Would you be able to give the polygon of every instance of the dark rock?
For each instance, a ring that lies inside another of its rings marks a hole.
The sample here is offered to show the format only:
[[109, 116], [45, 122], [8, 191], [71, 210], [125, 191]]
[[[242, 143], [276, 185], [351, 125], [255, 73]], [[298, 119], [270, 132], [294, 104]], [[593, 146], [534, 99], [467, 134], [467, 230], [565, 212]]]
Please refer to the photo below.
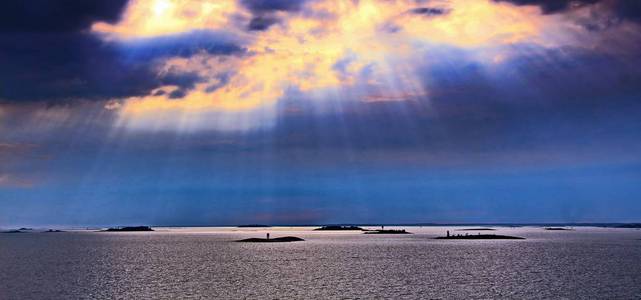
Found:
[[457, 240], [461, 239], [466, 240], [477, 240], [498, 239], [517, 239], [521, 240], [526, 238], [519, 237], [502, 235], [488, 234], [479, 234], [477, 235], [454, 235], [442, 237], [437, 237], [434, 239], [448, 239]]
[[147, 226], [131, 226], [127, 227], [118, 227], [110, 228], [106, 230], [103, 231], [107, 232], [137, 232], [154, 231], [151, 227]]
[[561, 227], [547, 227], [545, 228], [544, 229], [544, 230], [553, 231], [572, 231], [573, 229]]
[[620, 228], [641, 228], [641, 223], [630, 223], [628, 224], [620, 224], [613, 227]]
[[236, 242], [255, 243], [272, 243], [285, 242], [289, 242], [304, 241], [304, 239], [296, 237], [290, 236], [286, 236], [288, 237], [269, 238], [271, 239], [261, 238], [252, 238], [244, 239], [236, 241]]

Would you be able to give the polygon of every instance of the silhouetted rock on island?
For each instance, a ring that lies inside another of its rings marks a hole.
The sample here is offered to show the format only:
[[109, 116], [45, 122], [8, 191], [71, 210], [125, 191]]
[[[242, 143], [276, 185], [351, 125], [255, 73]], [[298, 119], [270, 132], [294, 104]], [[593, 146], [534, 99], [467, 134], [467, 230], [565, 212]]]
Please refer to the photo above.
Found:
[[572, 231], [573, 229], [561, 227], [547, 227], [545, 228], [544, 229], [544, 230], [553, 231]]
[[459, 229], [456, 231], [494, 231], [497, 229], [489, 228], [468, 228], [464, 229]]
[[290, 236], [285, 236], [287, 237], [269, 238], [271, 239], [261, 238], [252, 238], [244, 239], [236, 241], [236, 242], [255, 243], [272, 243], [285, 242], [289, 242], [304, 241], [304, 239], [296, 237]]
[[24, 233], [23, 231], [19, 230], [11, 230], [7, 231], [3, 231], [0, 233]]
[[617, 228], [641, 228], [641, 223], [632, 223], [628, 224], [620, 224], [613, 227]]
[[110, 228], [102, 231], [109, 232], [139, 232], [154, 231], [151, 227], [147, 226], [131, 226], [127, 227], [118, 227]]
[[59, 230], [50, 229], [44, 232], [47, 233], [58, 233], [63, 232], [65, 231]]
[[366, 234], [412, 234], [403, 229], [400, 230], [372, 230], [364, 232]]
[[448, 239], [457, 240], [461, 239], [466, 240], [477, 240], [498, 239], [516, 239], [520, 240], [526, 238], [519, 237], [502, 235], [488, 234], [478, 234], [476, 235], [453, 235], [442, 237], [437, 237], [434, 239]]
[[318, 228], [317, 228], [313, 230], [322, 231], [342, 231], [340, 230], [347, 231], [363, 231], [364, 229], [360, 227], [354, 226], [343, 226], [335, 225], [331, 225], [329, 226], [325, 226]]

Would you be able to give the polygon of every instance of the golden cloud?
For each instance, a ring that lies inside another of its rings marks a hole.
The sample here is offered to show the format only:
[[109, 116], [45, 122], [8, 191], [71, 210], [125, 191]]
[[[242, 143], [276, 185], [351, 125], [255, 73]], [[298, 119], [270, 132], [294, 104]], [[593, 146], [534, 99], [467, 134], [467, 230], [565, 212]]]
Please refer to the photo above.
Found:
[[[280, 22], [263, 31], [247, 31], [241, 20], [249, 20], [252, 14], [236, 1], [158, 0], [137, 0], [129, 5], [121, 21], [117, 24], [95, 23], [91, 29], [109, 39], [131, 39], [184, 33], [196, 30], [221, 30], [238, 36], [244, 40], [248, 51], [245, 55], [223, 58], [213, 55], [201, 54], [188, 58], [172, 58], [164, 61], [158, 71], [176, 70], [197, 73], [206, 80], [191, 90], [181, 99], [170, 99], [167, 95], [178, 87], [168, 86], [161, 88], [164, 93], [126, 99], [120, 111], [124, 117], [131, 118], [139, 115], [168, 111], [178, 111], [192, 114], [201, 111], [237, 111], [261, 109], [274, 103], [285, 95], [288, 89], [310, 94], [352, 90], [366, 101], [390, 99], [399, 100], [398, 95], [428, 95], [414, 74], [415, 62], [430, 59], [429, 47], [444, 45], [462, 48], [488, 48], [523, 42], [545, 42], [542, 33], [546, 25], [544, 18], [535, 7], [519, 7], [487, 0], [431, 1], [427, 3], [436, 13], [428, 15], [414, 12], [422, 7], [412, 0], [380, 1], [310, 1], [298, 12], [278, 12]], [[487, 59], [489, 63], [499, 63], [505, 55], [497, 53]], [[366, 87], [375, 91], [371, 94], [358, 90]], [[222, 83], [220, 78], [225, 73], [230, 77]], [[220, 86], [212, 91], [210, 86]], [[388, 90], [389, 96], [381, 93]]]

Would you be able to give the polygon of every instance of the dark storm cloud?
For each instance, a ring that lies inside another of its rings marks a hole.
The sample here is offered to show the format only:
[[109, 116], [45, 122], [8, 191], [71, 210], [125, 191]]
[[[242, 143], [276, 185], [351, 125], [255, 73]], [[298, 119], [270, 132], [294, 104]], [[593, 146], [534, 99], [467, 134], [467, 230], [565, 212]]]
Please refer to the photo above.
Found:
[[154, 86], [153, 76], [147, 66], [142, 64], [126, 64], [118, 59], [117, 50], [87, 33], [73, 32], [65, 32], [56, 34], [36, 33], [16, 33], [0, 35], [0, 58], [3, 62], [3, 66], [0, 70], [0, 99], [11, 101], [38, 101], [42, 100], [53, 101], [76, 98], [100, 99], [130, 95], [141, 95]]
[[186, 90], [192, 89], [195, 85], [197, 83], [203, 82], [203, 79], [196, 73], [170, 73], [159, 78], [160, 84], [165, 85], [173, 85], [177, 86], [182, 89], [188, 89]]
[[241, 0], [241, 3], [246, 7], [253, 13], [262, 13], [278, 11], [296, 11], [300, 10], [307, 0]]
[[252, 17], [247, 26], [247, 29], [251, 31], [261, 31], [266, 30], [271, 26], [278, 23], [281, 20], [273, 14], [277, 12], [296, 12], [300, 10], [307, 0], [241, 0], [241, 4], [247, 8], [252, 13]]
[[252, 31], [261, 31], [266, 30], [271, 26], [279, 22], [279, 19], [275, 17], [271, 16], [267, 16], [259, 15], [261, 16], [256, 16], [251, 19], [249, 24], [248, 25], [248, 29]]
[[[426, 72], [426, 89], [430, 91], [431, 118], [417, 122], [420, 132], [437, 133], [436, 128], [447, 132], [447, 137], [426, 139], [426, 143], [443, 142], [446, 150], [461, 149], [487, 151], [496, 153], [525, 151], [535, 153], [539, 150], [557, 154], [569, 151], [596, 153], [610, 147], [628, 149], [640, 146], [634, 140], [639, 137], [638, 131], [641, 127], [635, 116], [641, 113], [641, 54], [624, 58], [572, 48], [564, 49], [529, 49], [527, 55], [519, 55], [503, 63], [500, 70], [495, 73], [456, 54], [450, 59], [433, 66]], [[604, 156], [594, 160], [609, 160], [613, 158]]]
[[542, 12], [547, 14], [560, 12], [568, 9], [576, 5], [593, 4], [602, 0], [493, 0], [499, 2], [508, 2], [512, 3], [516, 5], [536, 5], [542, 8]]
[[[581, 116], [588, 112], [609, 110], [624, 114], [627, 109], [639, 109], [641, 92], [641, 55], [634, 54], [624, 57], [592, 52], [577, 48], [548, 49], [524, 46], [520, 50], [528, 54], [518, 55], [503, 63], [496, 72], [490, 72], [478, 63], [466, 62], [463, 54], [450, 56], [457, 61], [447, 60], [430, 68], [426, 73], [426, 88], [431, 91], [433, 103], [441, 115], [453, 115], [461, 113], [467, 117], [474, 113], [485, 116], [499, 116], [519, 120], [544, 116]], [[449, 53], [457, 53], [452, 49]]]
[[425, 73], [427, 87], [435, 97], [455, 101], [459, 99], [474, 102], [487, 100], [502, 102], [517, 107], [521, 105], [552, 105], [556, 106], [565, 105], [580, 110], [596, 103], [615, 105], [610, 99], [614, 97], [618, 101], [626, 101], [637, 100], [636, 96], [641, 95], [641, 54], [629, 54], [624, 57], [610, 54], [592, 52], [581, 48], [570, 48], [548, 49], [531, 46], [522, 46], [515, 49], [528, 54], [517, 55], [501, 64], [492, 72], [485, 69], [483, 65], [466, 60], [465, 55], [450, 48], [451, 57], [460, 61], [454, 62], [447, 59], [445, 63], [433, 65]]
[[437, 16], [447, 14], [449, 11], [445, 9], [441, 8], [425, 7], [418, 7], [420, 8], [416, 8], [409, 10], [412, 14], [428, 16]]
[[153, 70], [153, 61], [134, 61], [125, 59], [116, 45], [104, 42], [88, 33], [76, 33], [44, 34], [39, 33], [11, 34], [3, 34], [0, 38], [0, 58], [3, 62], [3, 66], [0, 70], [0, 99], [7, 101], [46, 101], [50, 102], [65, 101], [74, 99], [99, 100], [121, 97], [144, 95], [163, 84], [175, 84], [181, 87], [191, 87], [200, 79], [192, 74], [171, 73], [159, 77]]
[[[426, 66], [419, 74], [429, 95], [399, 102], [363, 103], [344, 101], [338, 110], [319, 115], [305, 112], [315, 110], [301, 102], [283, 102], [282, 106], [295, 105], [297, 113], [281, 116], [274, 132], [274, 145], [280, 149], [315, 149], [319, 148], [356, 149], [392, 149], [425, 150], [437, 156], [444, 154], [455, 156], [464, 153], [476, 153], [460, 160], [469, 161], [479, 153], [495, 156], [501, 153], [533, 153], [537, 147], [560, 150], [550, 152], [550, 158], [566, 151], [594, 151], [591, 155], [609, 147], [625, 149], [637, 148], [641, 125], [635, 116], [641, 113], [641, 55], [635, 54], [625, 57], [587, 51], [579, 48], [548, 49], [525, 45], [515, 49], [518, 55], [490, 68], [467, 56], [465, 51], [450, 48], [442, 49], [443, 53], [430, 53], [442, 59]], [[444, 158], [439, 161], [445, 163], [452, 158]], [[321, 124], [333, 124], [330, 128]]]
[[625, 20], [629, 20], [637, 22], [641, 22], [641, 1], [635, 0], [493, 0], [497, 2], [508, 2], [517, 5], [536, 5], [540, 7], [544, 14], [561, 13], [573, 7], [592, 4], [603, 4], [598, 9], [606, 10], [613, 15], [614, 18]]
[[93, 0], [89, 1], [67, 0], [4, 0], [0, 2], [0, 32], [4, 33], [11, 32], [72, 32], [82, 30], [89, 27], [94, 22], [99, 21], [103, 21], [112, 23], [117, 21], [128, 0]]
[[616, 2], [615, 11], [620, 17], [638, 22], [641, 22], [641, 1], [635, 0], [620, 0]]
[[142, 96], [163, 85], [175, 85], [180, 88], [172, 98], [180, 98], [198, 82], [202, 81], [195, 73], [170, 73], [158, 75], [154, 67], [158, 59], [170, 57], [188, 57], [200, 53], [215, 55], [241, 54], [244, 50], [223, 34], [204, 31], [197, 31], [165, 37], [142, 39], [127, 42], [105, 41], [88, 31], [90, 26], [95, 21], [116, 22], [127, 1], [75, 1], [71, 0], [33, 1], [15, 1], [9, 0], [0, 2], [0, 60], [2, 64], [0, 71], [0, 101], [8, 102], [43, 101], [54, 103], [78, 99], [89, 100], [103, 100], [121, 97]]

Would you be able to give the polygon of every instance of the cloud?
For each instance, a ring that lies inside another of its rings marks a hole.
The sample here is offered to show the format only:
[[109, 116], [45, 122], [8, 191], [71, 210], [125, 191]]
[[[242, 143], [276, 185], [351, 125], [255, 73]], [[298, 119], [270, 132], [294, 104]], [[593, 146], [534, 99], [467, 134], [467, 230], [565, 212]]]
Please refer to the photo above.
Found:
[[296, 12], [300, 11], [305, 4], [306, 0], [240, 0], [243, 6], [247, 8], [251, 12], [252, 16], [246, 28], [252, 31], [261, 31], [269, 29], [273, 25], [279, 23], [281, 19], [287, 17], [278, 13], [283, 13]]
[[281, 14], [284, 13], [299, 12], [307, 1], [305, 0], [240, 0], [243, 6], [249, 10], [252, 16], [247, 27], [250, 31], [263, 31], [269, 29], [271, 26], [280, 22], [282, 18], [287, 18]]
[[119, 42], [113, 42], [118, 45], [126, 58], [132, 60], [152, 60], [160, 58], [182, 57], [185, 58], [198, 54], [219, 55], [240, 55], [247, 51], [239, 44], [243, 41], [238, 41], [231, 36], [222, 32], [199, 30], [195, 30], [190, 32], [154, 37], [117, 41]]
[[580, 5], [592, 4], [601, 1], [599, 0], [493, 0], [499, 2], [507, 2], [512, 3], [516, 5], [533, 5], [541, 7], [542, 12], [546, 14], [562, 12], [573, 7], [576, 7]]
[[6, 0], [0, 2], [0, 33], [23, 33], [27, 32], [34, 33], [57, 32], [76, 32], [87, 28], [93, 23], [97, 21], [102, 21], [110, 23], [117, 22], [128, 0], [98, 0], [86, 1], [64, 0]]
[[641, 2], [634, 0], [493, 0], [497, 2], [506, 2], [518, 5], [539, 6], [544, 14], [549, 14], [564, 13], [579, 8], [592, 5], [596, 11], [592, 13], [602, 13], [604, 12], [619, 20], [628, 20], [636, 22], [641, 22]]
[[[274, 112], [273, 106], [290, 95], [298, 94], [306, 98], [324, 98], [340, 92], [350, 99], [361, 99], [365, 101], [399, 101], [403, 95], [425, 95], [414, 70], [417, 61], [439, 58], [426, 56], [430, 48], [439, 45], [451, 45], [464, 48], [497, 47], [523, 41], [540, 42], [542, 29], [539, 25], [542, 21], [531, 15], [532, 9], [501, 6], [482, 1], [471, 3], [463, 1], [443, 2], [437, 6], [427, 8], [414, 1], [347, 2], [338, 6], [330, 1], [252, 1], [240, 2], [220, 1], [211, 11], [217, 18], [202, 15], [202, 2], [168, 2], [161, 10], [144, 2], [131, 2], [121, 21], [114, 25], [104, 26], [97, 22], [92, 28], [93, 32], [105, 35], [108, 40], [118, 40], [124, 45], [133, 45], [140, 40], [159, 39], [196, 32], [214, 32], [242, 48], [243, 52], [223, 58], [202, 51], [195, 55], [169, 57], [159, 63], [159, 69], [176, 71], [182, 74], [197, 74], [203, 80], [188, 89], [168, 85], [160, 87], [151, 94], [131, 97], [122, 103], [122, 124], [144, 124], [135, 120], [150, 119], [144, 115], [166, 114], [173, 115], [167, 123], [185, 124], [185, 120], [211, 120], [210, 115], [221, 113], [235, 115], [245, 110], [249, 119], [261, 110], [265, 116]], [[380, 30], [388, 25], [396, 29], [391, 31]], [[426, 13], [439, 18], [425, 18]], [[253, 31], [247, 32], [247, 23]]]
[[[120, 1], [97, 1], [91, 5], [66, 1], [33, 1], [42, 6], [27, 5], [30, 1], [5, 1], [0, 6], [5, 6], [2, 12], [12, 16], [1, 21], [0, 32], [0, 58], [4, 62], [0, 72], [0, 102], [36, 102], [63, 103], [76, 100], [93, 100], [102, 101], [146, 95], [163, 86], [175, 86], [181, 91], [173, 94], [174, 98], [192, 88], [202, 80], [197, 73], [189, 72], [181, 73], [171, 69], [159, 69], [158, 60], [174, 57], [188, 57], [199, 54], [215, 55], [241, 55], [245, 50], [223, 33], [207, 31], [192, 31], [173, 35], [133, 40], [111, 40], [87, 31], [93, 23], [101, 21], [117, 21], [126, 2]], [[41, 14], [47, 18], [37, 18]]]
[[186, 1], [164, 0], [130, 0], [120, 21], [115, 24], [104, 22], [96, 22], [90, 27], [93, 32], [100, 33], [112, 39], [131, 39], [176, 34], [200, 30], [233, 30], [237, 29], [238, 18], [245, 19], [249, 13], [242, 10], [239, 3], [235, 0], [209, 1]]
[[[75, 99], [113, 101], [119, 106], [103, 104], [119, 115], [117, 124], [142, 129], [149, 123], [151, 128], [216, 128], [237, 119], [256, 124], [235, 124], [224, 128], [258, 128], [275, 124], [281, 103], [293, 98], [314, 102], [318, 110], [331, 110], [330, 105], [349, 105], [353, 102], [381, 103], [425, 100], [433, 102], [442, 94], [469, 96], [468, 90], [486, 93], [495, 88], [500, 95], [519, 92], [503, 87], [491, 86], [506, 74], [515, 74], [512, 65], [545, 73], [550, 69], [530, 64], [518, 65], [515, 58], [538, 61], [552, 60], [565, 55], [577, 60], [560, 60], [561, 64], [581, 64], [588, 55], [578, 55], [580, 49], [597, 54], [630, 55], [633, 42], [638, 39], [631, 24], [615, 24], [606, 32], [595, 34], [575, 25], [597, 4], [586, 0], [577, 10], [568, 2], [512, 1], [513, 6], [499, 1], [436, 1], [427, 6], [422, 1], [350, 1], [337, 6], [331, 1], [179, 1], [165, 0], [141, 1], [131, 0], [119, 16], [95, 17], [93, 24], [79, 23], [82, 28], [64, 32], [44, 33], [20, 32], [4, 33], [0, 41], [0, 55], [11, 58], [0, 72], [0, 102], [44, 101], [63, 103]], [[464, 61], [475, 67], [454, 77], [478, 76], [466, 86], [449, 88], [450, 81], [441, 82], [444, 73], [435, 62], [448, 60], [455, 68], [460, 66], [448, 58], [458, 51], [467, 53]], [[522, 93], [532, 97], [524, 82], [540, 84], [542, 88], [555, 90], [554, 84], [523, 71], [520, 84], [507, 77], [514, 85], [521, 84]], [[589, 83], [607, 93], [607, 86], [591, 78]], [[557, 14], [568, 11], [568, 15], [561, 18]], [[534, 4], [545, 6], [543, 13]], [[544, 54], [537, 53], [544, 48], [550, 49]]]
[[145, 94], [156, 85], [155, 75], [146, 64], [128, 64], [121, 60], [115, 48], [86, 33], [72, 32], [56, 34], [20, 33], [0, 36], [0, 56], [12, 58], [6, 60], [0, 72], [0, 99], [7, 101], [42, 101], [55, 102], [60, 100], [81, 99], [106, 99]]
[[[125, 55], [118, 45], [100, 40], [85, 33], [69, 33], [63, 34], [36, 36], [16, 35], [0, 39], [0, 55], [12, 58], [4, 63], [0, 73], [0, 101], [21, 102], [45, 101], [52, 103], [74, 100], [106, 100], [146, 95], [156, 88], [166, 85], [172, 85], [188, 89], [201, 80], [195, 73], [181, 73], [170, 70], [158, 71], [155, 59], [163, 57], [187, 55], [201, 51], [207, 53], [226, 53], [238, 51], [234, 46], [209, 47], [185, 49], [181, 52], [169, 46], [155, 53], [153, 46], [137, 46], [133, 49], [149, 52]], [[139, 56], [139, 60], [128, 60], [132, 56]]]
[[139, 66], [127, 66], [118, 61], [113, 49], [96, 38], [84, 32], [96, 21], [113, 22], [118, 21], [127, 1], [96, 1], [80, 3], [76, 1], [59, 0], [45, 1], [16, 1], [10, 0], [0, 2], [0, 57], [4, 63], [0, 71], [0, 101], [49, 101], [54, 102], [61, 99], [80, 98], [100, 98], [144, 93], [148, 87], [151, 74]]
[[641, 2], [633, 0], [617, 0], [615, 7], [616, 13], [621, 17], [625, 19], [629, 19], [637, 22], [641, 22]]
[[428, 16], [436, 16], [443, 15], [448, 13], [448, 10], [442, 8], [426, 7], [419, 7], [417, 8], [411, 9], [410, 12], [414, 14]]
[[254, 31], [262, 31], [267, 29], [271, 26], [279, 22], [280, 21], [277, 17], [260, 15], [261, 16], [257, 16], [253, 17], [248, 25], [248, 29]]
[[240, 2], [252, 12], [256, 14], [258, 13], [262, 13], [278, 11], [286, 11], [290, 12], [295, 11], [299, 11], [304, 4], [308, 0], [240, 0]]

